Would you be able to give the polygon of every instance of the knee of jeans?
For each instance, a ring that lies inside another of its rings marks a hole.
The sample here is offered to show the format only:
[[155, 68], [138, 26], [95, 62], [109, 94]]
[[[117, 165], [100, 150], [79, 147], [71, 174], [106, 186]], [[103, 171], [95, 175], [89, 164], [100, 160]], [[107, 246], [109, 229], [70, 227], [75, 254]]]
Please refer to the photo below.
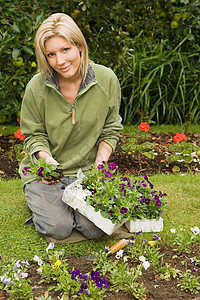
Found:
[[74, 227], [73, 222], [70, 223], [69, 221], [67, 222], [61, 219], [58, 219], [57, 221], [50, 224], [37, 224], [37, 222], [35, 222], [34, 221], [36, 230], [41, 233], [54, 238], [58, 240], [61, 240], [67, 238], [71, 234]]
[[104, 233], [101, 229], [97, 227], [91, 222], [90, 224], [87, 224], [87, 226], [82, 225], [82, 227], [77, 228], [75, 228], [79, 231], [86, 237], [90, 239], [96, 239], [101, 238], [104, 234]]
[[56, 239], [59, 240], [66, 238], [71, 234], [74, 227], [73, 224], [73, 222], [69, 223], [71, 222], [64, 222], [61, 220], [55, 224], [54, 225], [51, 231], [51, 236]]

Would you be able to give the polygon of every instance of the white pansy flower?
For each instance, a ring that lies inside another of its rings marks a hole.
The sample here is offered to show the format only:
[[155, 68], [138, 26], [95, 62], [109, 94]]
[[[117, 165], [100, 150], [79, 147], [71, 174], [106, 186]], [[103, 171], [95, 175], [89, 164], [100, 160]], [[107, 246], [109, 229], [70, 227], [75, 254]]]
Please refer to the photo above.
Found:
[[14, 270], [18, 269], [16, 268], [21, 268], [21, 263], [20, 265], [21, 260], [18, 260], [15, 264]]
[[47, 251], [54, 248], [54, 243], [52, 242], [51, 241], [46, 249], [47, 254], [49, 252]]
[[146, 270], [150, 267], [150, 263], [148, 261], [144, 261], [142, 264], [145, 270]]
[[39, 268], [35, 270], [40, 274], [42, 273], [42, 270], [43, 269]]
[[20, 272], [20, 270], [18, 270], [18, 272], [14, 274], [15, 279], [18, 280], [21, 278], [23, 279], [24, 278], [28, 277], [28, 273]]
[[43, 263], [42, 259], [40, 258], [36, 255], [35, 255], [33, 259], [34, 261], [38, 263], [38, 264], [40, 267]]
[[139, 256], [139, 260], [142, 261], [142, 264], [146, 271], [150, 266], [150, 263], [147, 261], [146, 260], [144, 256]]
[[170, 229], [171, 234], [172, 233], [175, 233], [176, 231], [176, 229]]
[[118, 251], [115, 257], [118, 259], [122, 257], [123, 255], [123, 250], [122, 249]]
[[146, 260], [144, 256], [139, 256], [139, 260], [143, 262], [147, 261]]
[[195, 235], [200, 233], [200, 229], [197, 227], [193, 227], [195, 228], [190, 228], [191, 230]]

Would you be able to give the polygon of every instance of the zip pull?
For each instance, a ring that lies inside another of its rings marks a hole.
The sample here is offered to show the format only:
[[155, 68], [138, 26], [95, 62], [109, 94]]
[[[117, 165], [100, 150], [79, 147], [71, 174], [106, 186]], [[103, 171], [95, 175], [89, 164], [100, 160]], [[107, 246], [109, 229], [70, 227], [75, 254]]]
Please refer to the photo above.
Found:
[[72, 124], [75, 124], [75, 110], [73, 106], [72, 109]]

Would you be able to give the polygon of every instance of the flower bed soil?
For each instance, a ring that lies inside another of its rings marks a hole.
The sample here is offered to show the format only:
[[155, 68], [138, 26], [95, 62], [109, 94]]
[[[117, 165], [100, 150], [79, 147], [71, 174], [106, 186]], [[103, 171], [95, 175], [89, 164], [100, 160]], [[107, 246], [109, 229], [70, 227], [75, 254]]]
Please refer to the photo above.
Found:
[[[120, 139], [115, 152], [110, 159], [117, 163], [119, 172], [124, 174], [125, 172], [136, 175], [151, 175], [157, 173], [163, 173], [167, 174], [172, 173], [173, 165], [168, 164], [165, 158], [165, 151], [169, 151], [168, 147], [172, 142], [173, 134], [159, 134], [156, 133], [148, 135], [148, 140], [154, 143], [156, 152], [158, 153], [153, 160], [142, 158], [142, 171], [139, 167], [139, 163], [137, 155], [133, 158], [131, 154], [124, 153], [121, 148], [122, 141]], [[162, 279], [154, 273], [151, 267], [145, 271], [144, 268], [142, 278], [137, 281], [143, 282], [146, 290], [147, 299], [169, 300], [174, 299], [178, 300], [181, 299], [199, 300], [200, 296], [182, 291], [177, 286], [179, 280], [171, 278], [169, 279]], [[4, 178], [9, 179], [19, 177], [18, 172], [18, 164], [12, 146], [16, 143], [23, 143], [11, 136], [4, 137], [0, 135], [0, 175]], [[160, 251], [160, 253], [165, 253], [164, 258], [164, 262], [166, 262], [173, 268], [178, 269], [184, 273], [186, 271], [185, 266], [182, 262], [185, 261], [188, 269], [194, 269], [190, 259], [191, 257], [199, 257], [200, 247], [196, 243], [191, 249], [190, 253], [186, 253], [179, 255], [171, 248], [165, 246]], [[53, 291], [47, 292], [50, 284], [38, 284], [41, 278], [39, 274], [36, 271], [37, 266], [33, 266], [29, 271], [29, 278], [32, 283], [34, 295], [34, 299], [39, 299], [39, 296], [47, 294], [53, 299], [61, 299], [61, 293]], [[77, 268], [83, 273], [89, 272], [93, 269], [93, 265], [92, 261], [82, 257], [76, 257], [72, 256], [67, 258], [68, 267], [70, 271]], [[106, 295], [106, 299], [113, 300], [117, 299], [122, 300], [135, 299], [134, 296], [126, 294], [126, 291], [121, 291], [118, 293], [108, 291]], [[195, 142], [200, 147], [200, 134], [187, 134], [187, 136], [191, 138], [191, 142]], [[192, 172], [199, 168], [199, 163], [193, 163], [189, 165]], [[0, 299], [9, 299], [5, 292], [0, 290]], [[180, 164], [181, 172], [187, 172], [188, 169]], [[132, 266], [136, 267], [136, 263], [129, 261], [129, 266], [132, 267]], [[200, 271], [198, 270], [195, 274], [196, 276], [200, 276]], [[110, 259], [114, 258], [113, 254]]]
[[[162, 279], [152, 271], [154, 270], [150, 267], [146, 270], [142, 269], [142, 277], [138, 281], [139, 283], [143, 283], [146, 288], [146, 295], [148, 300], [178, 300], [182, 299], [195, 300], [199, 300], [200, 298], [199, 294], [193, 294], [179, 290], [181, 289], [176, 287], [180, 280], [176, 278]], [[190, 254], [186, 253], [179, 255], [170, 248], [168, 247], [164, 247], [160, 249], [160, 253], [165, 253], [163, 261], [164, 263], [167, 262], [171, 267], [180, 270], [183, 274], [186, 270], [182, 262], [185, 261], [188, 269], [193, 269], [193, 266], [189, 258], [196, 256], [197, 258], [199, 254], [200, 247], [195, 245], [191, 250]], [[31, 282], [33, 287], [34, 299], [39, 299], [39, 296], [44, 295], [44, 294], [50, 296], [54, 300], [61, 299], [61, 295], [59, 291], [48, 291], [48, 288], [53, 284], [39, 284], [41, 277], [36, 270], [39, 266], [34, 266], [28, 271]], [[66, 258], [68, 265], [68, 269], [71, 273], [73, 269], [79, 269], [83, 273], [91, 272], [94, 266], [92, 261], [82, 257], [71, 256]], [[108, 286], [108, 292], [107, 290], [105, 299], [114, 300], [131, 300], [138, 299], [131, 295], [126, 293], [126, 291], [119, 291], [118, 293], [110, 292]], [[5, 293], [0, 291], [0, 299], [8, 299]], [[136, 267], [138, 263], [130, 262], [129, 260], [129, 267]], [[199, 276], [200, 272], [196, 272], [196, 275]], [[109, 259], [115, 259], [114, 255]], [[70, 300], [75, 299], [73, 298], [69, 298]]]
[[[166, 174], [173, 173], [173, 169], [174, 165], [180, 166], [180, 172], [188, 172], [188, 167], [180, 163], [168, 164], [165, 157], [165, 152], [169, 152], [169, 147], [173, 142], [174, 134], [170, 133], [166, 134], [150, 133], [146, 140], [154, 144], [154, 152], [157, 153], [154, 159], [149, 159], [145, 157], [141, 157], [142, 170], [140, 169], [138, 155], [136, 152], [134, 157], [129, 153], [125, 152], [120, 148], [123, 143], [121, 139], [119, 141], [115, 151], [111, 156], [110, 161], [115, 162], [118, 166], [118, 172], [123, 174], [127, 172], [128, 173], [134, 175], [150, 175], [158, 173], [164, 173]], [[15, 143], [24, 143], [17, 139], [12, 136], [0, 136], [0, 175], [4, 178], [10, 179], [19, 177], [18, 172], [18, 163], [16, 159], [15, 151], [11, 149]], [[200, 147], [200, 133], [188, 133], [187, 136], [191, 142], [196, 143], [196, 145]], [[193, 162], [189, 165], [192, 173], [199, 172], [195, 169], [200, 169], [200, 164], [197, 162]], [[123, 136], [128, 138], [128, 134], [124, 134]]]

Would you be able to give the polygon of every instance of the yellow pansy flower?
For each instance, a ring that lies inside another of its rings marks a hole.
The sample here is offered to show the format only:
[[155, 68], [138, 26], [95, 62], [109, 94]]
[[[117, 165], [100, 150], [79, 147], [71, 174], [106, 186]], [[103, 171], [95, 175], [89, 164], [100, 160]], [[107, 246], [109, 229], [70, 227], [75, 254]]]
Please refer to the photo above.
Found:
[[59, 268], [59, 267], [61, 263], [60, 259], [59, 261], [58, 259], [55, 264], [51, 267], [53, 267], [53, 269], [58, 268]]
[[153, 246], [155, 243], [155, 241], [150, 241], [147, 243], [151, 246]]

